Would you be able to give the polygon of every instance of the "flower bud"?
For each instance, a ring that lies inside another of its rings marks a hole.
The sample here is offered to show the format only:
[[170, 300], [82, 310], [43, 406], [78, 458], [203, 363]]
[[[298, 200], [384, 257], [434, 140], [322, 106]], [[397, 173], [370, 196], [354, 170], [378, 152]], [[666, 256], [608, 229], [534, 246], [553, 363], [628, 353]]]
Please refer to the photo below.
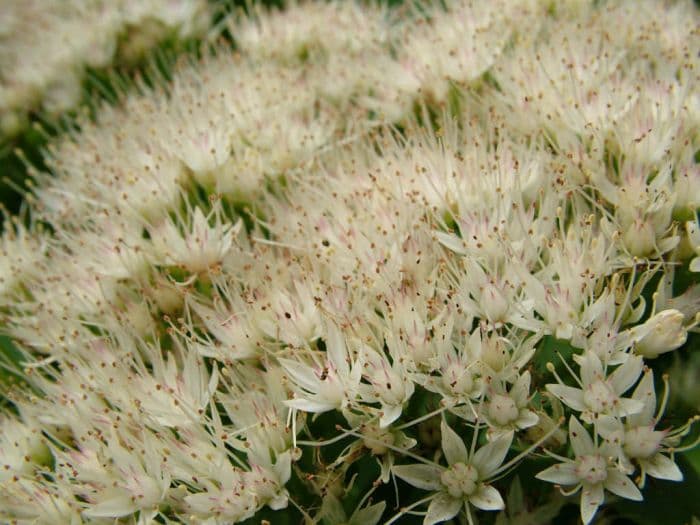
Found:
[[636, 339], [635, 349], [638, 354], [648, 359], [653, 359], [664, 353], [674, 350], [681, 346], [685, 343], [687, 336], [687, 331], [683, 325], [684, 315], [679, 311], [675, 309], [668, 309], [660, 312], [649, 319], [642, 325], [633, 329], [633, 331], [637, 331], [640, 335], [639, 339]]

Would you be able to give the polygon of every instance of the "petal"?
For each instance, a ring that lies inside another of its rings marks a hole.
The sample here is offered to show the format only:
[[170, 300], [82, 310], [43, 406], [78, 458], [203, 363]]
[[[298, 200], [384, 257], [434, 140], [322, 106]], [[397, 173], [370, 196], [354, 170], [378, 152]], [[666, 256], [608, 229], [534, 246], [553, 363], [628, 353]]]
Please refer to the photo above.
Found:
[[350, 372], [347, 360], [347, 351], [344, 339], [339, 329], [334, 325], [329, 323], [327, 331], [326, 347], [328, 358], [338, 372], [338, 375], [343, 379], [348, 377]]
[[580, 509], [582, 521], [586, 525], [591, 522], [597, 510], [604, 500], [604, 493], [603, 486], [600, 484], [590, 486], [584, 486], [581, 496], [580, 505]]
[[620, 417], [627, 416], [640, 413], [644, 408], [644, 404], [640, 401], [635, 399], [623, 398], [619, 398], [616, 411], [616, 415]]
[[518, 407], [523, 407], [526, 405], [529, 394], [531, 379], [529, 371], [525, 371], [518, 379], [510, 390], [510, 396], [515, 402]]
[[580, 480], [576, 473], [576, 465], [573, 463], [561, 463], [552, 466], [542, 471], [535, 476], [538, 479], [560, 485], [571, 485], [578, 484]]
[[572, 447], [576, 456], [580, 456], [592, 454], [595, 448], [592, 439], [586, 430], [574, 416], [571, 416], [569, 423], [569, 436]]
[[484, 480], [496, 472], [503, 462], [509, 450], [513, 437], [513, 432], [510, 431], [502, 435], [477, 450], [471, 462], [479, 470], [480, 479]]
[[284, 401], [284, 404], [289, 407], [306, 412], [313, 413], [321, 413], [339, 408], [333, 404], [313, 401], [301, 398], [295, 398], [293, 399]]
[[656, 407], [656, 398], [654, 386], [654, 376], [653, 371], [649, 369], [644, 374], [641, 380], [633, 392], [632, 399], [640, 401], [644, 404], [643, 409], [638, 413], [630, 417], [627, 421], [630, 426], [643, 426], [650, 425], [654, 419], [654, 414]]
[[521, 411], [521, 413], [515, 423], [519, 429], [525, 429], [533, 426], [537, 424], [539, 420], [537, 414], [530, 410]]
[[397, 476], [413, 486], [426, 490], [440, 490], [442, 486], [440, 479], [443, 471], [440, 467], [422, 464], [413, 464], [411, 465], [401, 465], [392, 467], [392, 472]]
[[640, 462], [648, 475], [658, 479], [664, 479], [672, 481], [683, 481], [683, 474], [673, 460], [668, 457], [658, 453], [650, 458]]
[[423, 522], [423, 525], [431, 525], [449, 520], [458, 514], [462, 506], [462, 500], [453, 498], [445, 493], [439, 493], [431, 502], [428, 508], [427, 513]]
[[482, 485], [477, 491], [477, 492], [469, 496], [469, 503], [482, 510], [490, 511], [501, 510], [505, 508], [504, 502], [499, 492], [491, 486], [487, 485]]
[[86, 509], [83, 513], [86, 517], [103, 518], [116, 518], [128, 515], [138, 510], [138, 506], [134, 503], [129, 495], [125, 494], [120, 494], [102, 501]]
[[637, 487], [626, 475], [615, 469], [608, 469], [608, 475], [605, 484], [605, 488], [612, 493], [624, 498], [636, 501], [641, 501], [643, 498], [641, 493]]
[[580, 366], [580, 370], [581, 380], [584, 386], [589, 385], [600, 379], [605, 377], [602, 364], [600, 359], [596, 353], [592, 351], [586, 351], [584, 354], [576, 359]]
[[402, 408], [402, 404], [388, 406], [383, 404], [381, 408], [382, 412], [382, 415], [379, 422], [379, 425], [382, 429], [387, 427], [397, 419], [401, 416]]
[[608, 378], [608, 380], [617, 394], [620, 395], [627, 391], [637, 380], [642, 373], [643, 365], [643, 358], [638, 355], [630, 355], [628, 359], [613, 372]]
[[463, 463], [467, 462], [468, 455], [467, 450], [461, 438], [451, 429], [447, 423], [443, 420], [441, 423], [442, 449], [449, 465], [452, 465], [459, 462]]
[[700, 272], [700, 257], [696, 257], [691, 260], [689, 267], [690, 272]]
[[300, 387], [311, 392], [318, 392], [320, 386], [318, 377], [315, 375], [311, 366], [289, 359], [280, 358], [278, 361], [282, 366], [286, 372], [290, 375], [292, 380]]
[[548, 384], [546, 386], [547, 390], [553, 394], [565, 404], [574, 410], [581, 412], [586, 409], [583, 398], [583, 390], [559, 384]]
[[466, 246], [464, 242], [461, 238], [456, 235], [438, 231], [433, 231], [439, 243], [446, 247], [448, 249], [458, 254], [462, 255], [466, 253]]
[[351, 518], [348, 525], [375, 525], [379, 522], [387, 504], [383, 501], [376, 504], [369, 506], [357, 511]]

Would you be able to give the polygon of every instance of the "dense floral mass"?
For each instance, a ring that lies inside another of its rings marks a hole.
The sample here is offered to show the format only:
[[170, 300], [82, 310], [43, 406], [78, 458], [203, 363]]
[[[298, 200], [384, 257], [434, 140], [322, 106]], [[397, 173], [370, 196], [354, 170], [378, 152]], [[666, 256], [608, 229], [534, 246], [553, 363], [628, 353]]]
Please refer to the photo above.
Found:
[[81, 85], [87, 68], [103, 68], [112, 63], [116, 56], [123, 61], [133, 60], [171, 32], [179, 38], [186, 38], [206, 30], [209, 16], [206, 0], [65, 0], [57, 1], [35, 0], [3, 0], [0, 16], [0, 138], [19, 132], [25, 123], [28, 112], [40, 109], [50, 118], [76, 107], [82, 95]]
[[[431, 7], [393, 9], [351, 2], [291, 4], [281, 11], [253, 10], [222, 22], [235, 41], [235, 52], [223, 45], [179, 64], [171, 82], [135, 86], [118, 107], [103, 106], [96, 121], [82, 120], [46, 150], [47, 174], [34, 169], [29, 221], [7, 220], [2, 240], [0, 300], [5, 328], [22, 353], [21, 384], [9, 390], [0, 428], [0, 520], [27, 523], [257, 523], [283, 508], [302, 523], [340, 524], [475, 522], [521, 523], [525, 512], [538, 524], [552, 519], [565, 501], [574, 500], [586, 525], [620, 499], [641, 500], [653, 489], [647, 478], [682, 481], [677, 455], [695, 446], [694, 420], [666, 421], [670, 380], [655, 370], [655, 361], [668, 352], [684, 352], [699, 319], [700, 203], [700, 97], [698, 71], [700, 13], [691, 1], [556, 2], [537, 0], [453, 1]], [[519, 475], [541, 492], [533, 502]]]

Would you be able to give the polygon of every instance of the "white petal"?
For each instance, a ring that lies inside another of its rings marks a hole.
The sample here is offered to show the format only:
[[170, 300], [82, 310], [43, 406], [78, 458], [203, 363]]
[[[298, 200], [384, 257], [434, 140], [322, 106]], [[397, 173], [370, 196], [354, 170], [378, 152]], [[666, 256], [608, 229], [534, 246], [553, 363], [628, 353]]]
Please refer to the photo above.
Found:
[[364, 508], [358, 511], [353, 515], [347, 525], [375, 525], [379, 522], [387, 504], [383, 501]]
[[465, 254], [466, 252], [463, 240], [456, 235], [438, 231], [434, 232], [438, 242], [450, 250], [458, 254]]
[[628, 359], [613, 372], [608, 379], [613, 388], [618, 395], [620, 395], [627, 391], [637, 380], [642, 373], [643, 365], [643, 357], [636, 355], [631, 355]]
[[573, 463], [561, 463], [552, 466], [539, 473], [535, 476], [537, 479], [561, 485], [573, 485], [579, 483], [580, 480], [576, 473], [576, 465]]
[[623, 398], [619, 398], [616, 413], [619, 417], [632, 415], [640, 413], [644, 408], [644, 403], [640, 401], [635, 399]]
[[515, 402], [518, 407], [523, 407], [527, 404], [527, 400], [529, 393], [531, 379], [529, 371], [525, 371], [518, 379], [510, 390], [510, 396]]
[[525, 429], [533, 426], [537, 424], [539, 420], [539, 418], [536, 413], [530, 410], [525, 410], [527, 411], [522, 411], [515, 423], [519, 429]]
[[313, 413], [321, 413], [339, 408], [333, 404], [325, 403], [299, 398], [295, 398], [293, 399], [284, 401], [284, 404], [289, 407], [306, 412]]
[[326, 348], [329, 360], [337, 370], [340, 377], [344, 379], [348, 377], [349, 373], [349, 366], [346, 359], [347, 357], [347, 351], [344, 338], [339, 329], [334, 325], [329, 323], [327, 331]]
[[683, 474], [675, 463], [670, 458], [659, 453], [658, 453], [648, 459], [640, 462], [648, 475], [658, 479], [664, 479], [674, 481], [683, 481]]
[[469, 497], [469, 502], [474, 506], [482, 510], [490, 511], [501, 510], [505, 508], [504, 502], [501, 496], [497, 490], [491, 486], [487, 485], [482, 485], [477, 492]]
[[581, 496], [580, 505], [580, 509], [582, 521], [586, 525], [591, 522], [597, 510], [604, 500], [604, 491], [602, 485], [599, 484], [591, 486], [584, 486]]
[[643, 409], [638, 413], [630, 417], [627, 421], [630, 426], [642, 426], [649, 425], [653, 422], [656, 405], [656, 398], [654, 386], [654, 376], [653, 372], [650, 368], [644, 374], [641, 380], [635, 389], [632, 398], [636, 400], [641, 401], [644, 405]]
[[690, 272], [700, 272], [700, 257], [696, 257], [691, 260], [689, 267]]
[[494, 473], [502, 464], [509, 450], [513, 437], [513, 432], [511, 431], [500, 436], [477, 450], [471, 462], [471, 463], [478, 468], [480, 479], [486, 479]]
[[463, 441], [449, 426], [444, 420], [441, 423], [442, 449], [449, 466], [459, 462], [463, 463], [467, 462], [468, 453]]
[[83, 514], [88, 517], [101, 518], [116, 518], [128, 515], [138, 510], [138, 507], [127, 494], [122, 494], [100, 502], [84, 511]]
[[442, 473], [441, 467], [421, 464], [413, 464], [411, 465], [404, 465], [394, 466], [391, 471], [397, 476], [413, 486], [426, 490], [440, 490], [442, 487], [440, 480]]
[[386, 406], [388, 405], [382, 405], [381, 409], [382, 411], [382, 415], [379, 422], [379, 425], [382, 429], [387, 427], [401, 416], [402, 409], [402, 405], [398, 404], [399, 405]]
[[571, 416], [569, 423], [569, 434], [570, 442], [575, 454], [577, 457], [594, 453], [594, 445], [590, 436], [586, 430], [574, 416]]
[[581, 356], [574, 359], [579, 363], [580, 367], [581, 380], [584, 386], [589, 385], [600, 379], [605, 377], [600, 359], [596, 353], [592, 351], [587, 351]]
[[557, 397], [565, 404], [571, 408], [579, 412], [586, 409], [583, 398], [583, 390], [559, 384], [548, 384], [546, 386], [547, 390]]
[[289, 359], [280, 358], [278, 361], [296, 384], [301, 387], [311, 392], [317, 392], [319, 388], [319, 378], [315, 375], [311, 366]]
[[449, 520], [458, 514], [462, 505], [462, 500], [453, 498], [445, 493], [440, 493], [430, 503], [427, 513], [423, 522], [423, 525], [431, 525]]
[[609, 469], [607, 478], [605, 482], [605, 488], [612, 493], [624, 498], [636, 501], [640, 501], [643, 499], [642, 495], [636, 485], [624, 474], [614, 469]]

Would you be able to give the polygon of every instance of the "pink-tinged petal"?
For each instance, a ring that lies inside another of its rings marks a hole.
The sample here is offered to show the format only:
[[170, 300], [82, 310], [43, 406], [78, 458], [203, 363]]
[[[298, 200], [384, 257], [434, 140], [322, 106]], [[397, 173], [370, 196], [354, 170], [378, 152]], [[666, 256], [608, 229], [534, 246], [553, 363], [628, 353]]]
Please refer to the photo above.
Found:
[[554, 465], [542, 471], [535, 476], [538, 479], [560, 485], [573, 485], [577, 484], [581, 481], [576, 473], [576, 465], [573, 463], [562, 463]]
[[441, 423], [442, 449], [449, 466], [459, 462], [466, 463], [468, 456], [467, 450], [461, 438], [451, 429], [447, 423], [443, 420]]
[[392, 467], [392, 472], [397, 476], [413, 486], [426, 490], [438, 490], [442, 489], [442, 485], [440, 479], [443, 471], [440, 467], [421, 464], [414, 464], [410, 465], [401, 465]]
[[648, 475], [658, 479], [664, 479], [672, 481], [683, 481], [683, 474], [673, 460], [668, 457], [658, 453], [650, 458], [640, 461], [641, 466], [643, 467]]
[[641, 402], [644, 404], [643, 409], [638, 413], [629, 417], [627, 421], [630, 426], [644, 426], [652, 424], [656, 408], [656, 398], [654, 386], [654, 376], [653, 372], [650, 368], [644, 374], [641, 380], [635, 389], [632, 398]]
[[579, 412], [585, 410], [585, 406], [583, 396], [583, 391], [579, 389], [559, 384], [548, 384], [546, 386], [547, 390], [557, 397], [558, 399], [571, 408]]
[[624, 498], [636, 501], [641, 501], [643, 498], [641, 493], [637, 487], [625, 474], [614, 469], [609, 469], [607, 478], [605, 481], [605, 488], [612, 493]]
[[499, 492], [491, 486], [487, 485], [482, 485], [477, 491], [477, 492], [469, 496], [469, 503], [475, 507], [487, 511], [493, 511], [505, 509], [505, 504]]
[[481, 480], [485, 480], [495, 472], [502, 464], [510, 448], [513, 437], [513, 432], [511, 431], [498, 437], [477, 450], [471, 462], [477, 469]]
[[620, 395], [627, 391], [638, 379], [642, 372], [643, 368], [643, 357], [636, 355], [630, 355], [626, 361], [621, 365], [609, 376], [608, 380], [617, 394]]
[[428, 508], [427, 512], [422, 525], [432, 525], [446, 521], [452, 518], [458, 514], [462, 506], [462, 500], [450, 497], [447, 493], [440, 493], [432, 500]]
[[604, 500], [604, 492], [602, 484], [599, 484], [590, 486], [584, 486], [581, 496], [580, 507], [581, 517], [584, 525], [588, 525], [592, 520], [598, 509]]
[[576, 456], [578, 457], [593, 454], [595, 449], [594, 444], [589, 434], [580, 422], [572, 415], [569, 422], [569, 434], [570, 442]]
[[574, 357], [580, 366], [580, 370], [581, 380], [584, 386], [589, 385], [600, 379], [605, 377], [601, 360], [595, 352], [587, 351], [583, 355]]

